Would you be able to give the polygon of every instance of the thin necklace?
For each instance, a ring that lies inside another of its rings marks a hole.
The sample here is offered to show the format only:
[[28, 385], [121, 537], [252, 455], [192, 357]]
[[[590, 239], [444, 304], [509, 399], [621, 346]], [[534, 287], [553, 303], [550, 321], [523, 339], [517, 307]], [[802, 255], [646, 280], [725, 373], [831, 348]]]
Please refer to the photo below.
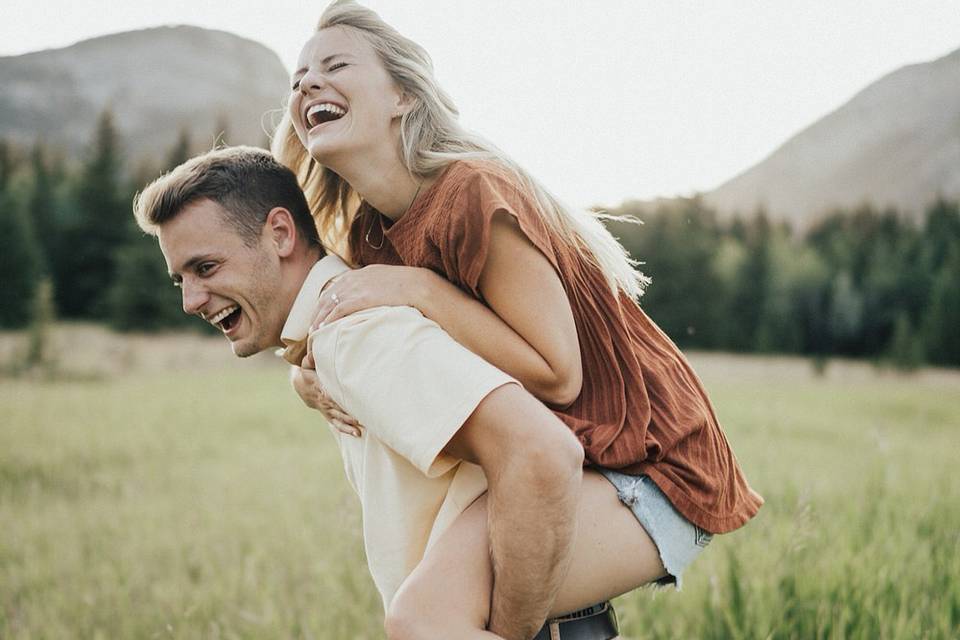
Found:
[[[365, 235], [365, 240], [368, 245], [376, 250], [382, 249], [385, 239], [385, 231], [383, 227], [381, 218], [382, 214], [374, 209], [370, 209], [376, 213], [376, 220], [380, 233], [380, 241], [378, 245], [374, 245], [370, 239], [370, 235], [373, 229], [373, 223], [370, 227]], [[403, 211], [404, 215], [412, 206], [419, 194], [423, 185], [423, 181], [421, 180], [417, 188], [413, 197], [408, 205]]]

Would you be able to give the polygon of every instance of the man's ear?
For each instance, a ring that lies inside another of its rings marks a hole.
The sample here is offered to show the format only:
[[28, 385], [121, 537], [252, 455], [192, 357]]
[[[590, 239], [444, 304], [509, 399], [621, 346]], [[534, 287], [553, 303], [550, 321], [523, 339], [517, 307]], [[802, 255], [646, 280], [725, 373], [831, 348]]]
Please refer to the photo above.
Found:
[[264, 228], [278, 256], [285, 258], [290, 256], [294, 250], [297, 238], [297, 230], [291, 213], [284, 207], [275, 207], [268, 213]]

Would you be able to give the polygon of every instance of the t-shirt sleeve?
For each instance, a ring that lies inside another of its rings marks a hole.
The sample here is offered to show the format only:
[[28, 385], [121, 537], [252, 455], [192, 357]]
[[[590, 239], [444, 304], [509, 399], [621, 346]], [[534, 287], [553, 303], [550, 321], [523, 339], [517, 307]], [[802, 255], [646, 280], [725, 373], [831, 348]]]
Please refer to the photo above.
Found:
[[492, 224], [495, 216], [502, 213], [511, 216], [516, 220], [521, 231], [539, 251], [545, 255], [555, 269], [559, 271], [556, 258], [545, 222], [533, 196], [513, 180], [496, 172], [476, 169], [464, 178], [459, 193], [437, 212], [440, 221], [434, 227], [433, 241], [437, 246], [446, 277], [478, 298], [482, 297], [478, 286], [489, 252]]
[[441, 451], [487, 395], [499, 387], [517, 381], [477, 356], [455, 341], [435, 323], [411, 307], [375, 307], [345, 317], [314, 332], [312, 344], [317, 374], [323, 387], [334, 401], [366, 427], [368, 434], [377, 438], [429, 477], [438, 477], [460, 462]]

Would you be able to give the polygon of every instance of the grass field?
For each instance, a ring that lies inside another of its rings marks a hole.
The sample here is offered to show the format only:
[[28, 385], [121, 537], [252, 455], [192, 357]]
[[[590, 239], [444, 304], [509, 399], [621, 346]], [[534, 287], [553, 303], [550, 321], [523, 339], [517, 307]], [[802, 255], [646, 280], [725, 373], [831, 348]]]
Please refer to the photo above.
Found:
[[[284, 368], [268, 357], [235, 363], [220, 339], [119, 339], [85, 327], [60, 359], [64, 374], [58, 380], [0, 379], [0, 638], [382, 638], [380, 602], [365, 569], [356, 501], [345, 481], [334, 443], [317, 417], [301, 405], [288, 386]], [[925, 371], [907, 377], [856, 363], [832, 363], [821, 378], [802, 360], [699, 355], [692, 358], [712, 395], [729, 438], [751, 482], [768, 500], [760, 515], [745, 529], [716, 539], [687, 574], [684, 592], [641, 590], [618, 600], [622, 632], [628, 638], [958, 638], [960, 627], [960, 372]]]

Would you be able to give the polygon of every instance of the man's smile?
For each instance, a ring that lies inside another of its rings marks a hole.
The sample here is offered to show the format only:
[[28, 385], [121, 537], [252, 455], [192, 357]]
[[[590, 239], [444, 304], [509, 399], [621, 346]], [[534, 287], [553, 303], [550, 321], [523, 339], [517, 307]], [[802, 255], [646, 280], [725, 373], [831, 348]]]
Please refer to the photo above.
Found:
[[239, 305], [233, 304], [223, 309], [207, 319], [208, 322], [217, 327], [225, 334], [229, 334], [239, 324], [241, 317], [241, 310]]

